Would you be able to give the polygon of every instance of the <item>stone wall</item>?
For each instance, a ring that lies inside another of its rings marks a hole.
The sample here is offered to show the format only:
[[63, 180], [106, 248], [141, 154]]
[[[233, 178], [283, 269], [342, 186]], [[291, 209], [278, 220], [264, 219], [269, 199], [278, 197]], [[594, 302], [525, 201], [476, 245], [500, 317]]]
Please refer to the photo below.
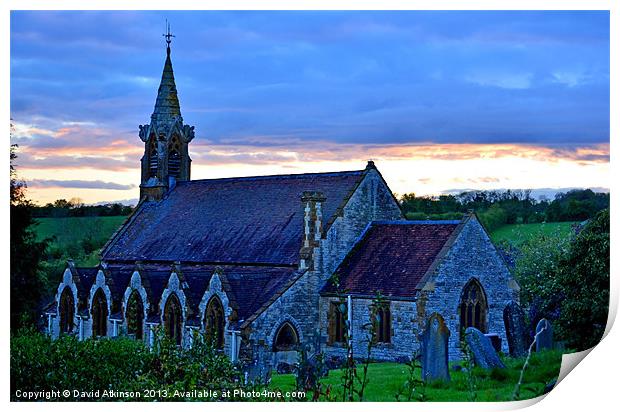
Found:
[[503, 309], [512, 300], [518, 301], [518, 286], [481, 224], [472, 216], [465, 224], [441, 263], [426, 283], [416, 303], [416, 308], [418, 312], [421, 326], [432, 313], [437, 312], [443, 316], [451, 333], [449, 341], [449, 350], [450, 360], [460, 359], [461, 355], [459, 336], [460, 323], [459, 306], [462, 290], [470, 279], [476, 279], [482, 286], [486, 295], [488, 306], [488, 333], [496, 333], [502, 338], [502, 351], [508, 352], [507, 342], [503, 319]]
[[[316, 349], [320, 333], [319, 322], [319, 292], [340, 262], [353, 246], [369, 223], [374, 220], [395, 220], [403, 218], [399, 207], [387, 186], [376, 169], [371, 168], [331, 226], [314, 252], [314, 270], [308, 271], [301, 277], [251, 324], [246, 351], [251, 351], [253, 359], [260, 358], [275, 368], [272, 350], [275, 334], [283, 322], [288, 321], [296, 327], [302, 345], [309, 345]], [[325, 228], [328, 222], [322, 222]]]
[[[393, 361], [402, 358], [409, 358], [418, 347], [416, 315], [416, 308], [413, 301], [401, 300], [393, 300], [389, 302], [391, 318], [391, 336], [390, 343], [376, 343], [371, 350], [371, 359], [385, 361]], [[370, 335], [367, 326], [370, 322], [372, 299], [352, 298], [352, 323], [353, 353], [355, 358], [365, 358], [367, 354], [368, 340]], [[337, 297], [321, 297], [320, 306], [321, 350], [329, 357], [337, 357], [344, 358], [347, 354], [345, 345], [338, 343], [329, 344], [327, 335], [329, 308], [331, 302], [340, 302]]]
[[295, 329], [299, 337], [301, 345], [313, 345], [313, 338], [316, 332], [316, 307], [310, 304], [316, 294], [316, 272], [307, 271], [302, 275], [268, 307], [254, 319], [246, 329], [240, 357], [248, 363], [256, 362], [271, 367], [276, 367], [274, 354], [272, 350], [277, 331], [283, 323], [288, 321]]
[[[472, 278], [478, 280], [482, 286], [486, 295], [488, 306], [488, 333], [498, 333], [502, 340], [502, 350], [508, 352], [506, 336], [503, 320], [503, 309], [512, 300], [518, 301], [518, 286], [481, 225], [476, 218], [470, 218], [463, 226], [454, 243], [433, 273], [425, 283], [422, 291], [410, 300], [391, 300], [390, 304], [392, 336], [389, 344], [380, 343], [371, 350], [372, 359], [393, 361], [405, 357], [410, 357], [419, 347], [418, 335], [422, 332], [427, 319], [436, 312], [443, 316], [450, 331], [449, 346], [450, 361], [459, 360], [461, 356], [459, 337], [459, 305], [463, 288]], [[353, 298], [352, 318], [353, 351], [356, 358], [366, 357], [368, 332], [364, 328], [370, 321], [370, 307], [372, 299]], [[338, 297], [321, 297], [319, 309], [320, 313], [321, 349], [329, 356], [346, 357], [346, 347], [338, 343], [330, 345], [327, 337], [329, 308], [330, 302], [338, 302]]]

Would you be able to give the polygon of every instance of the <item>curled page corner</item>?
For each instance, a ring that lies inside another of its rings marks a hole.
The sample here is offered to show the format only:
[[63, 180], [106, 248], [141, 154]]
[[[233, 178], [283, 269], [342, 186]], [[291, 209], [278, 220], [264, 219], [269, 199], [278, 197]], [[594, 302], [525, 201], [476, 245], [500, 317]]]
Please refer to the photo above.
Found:
[[578, 352], [567, 354], [562, 355], [562, 359], [560, 371], [556, 384], [556, 386], [592, 351], [595, 348], [593, 347], [586, 350]]

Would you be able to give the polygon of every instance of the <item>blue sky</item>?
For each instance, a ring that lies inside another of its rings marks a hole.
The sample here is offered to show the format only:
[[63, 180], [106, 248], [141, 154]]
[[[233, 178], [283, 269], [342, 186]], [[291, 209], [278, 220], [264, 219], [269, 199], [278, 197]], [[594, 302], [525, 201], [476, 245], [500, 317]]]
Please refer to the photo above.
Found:
[[[132, 196], [141, 149], [136, 126], [149, 122], [165, 55], [164, 22], [167, 17], [176, 36], [172, 46], [173, 62], [184, 122], [196, 126], [196, 139], [192, 144], [194, 164], [202, 164], [195, 177], [278, 172], [284, 169], [306, 172], [370, 158], [384, 160], [389, 173], [400, 168], [388, 162], [425, 158], [444, 162], [491, 157], [496, 159], [524, 148], [520, 159], [552, 163], [572, 162], [574, 167], [586, 167], [588, 179], [578, 184], [588, 186], [606, 186], [609, 152], [609, 12], [578, 11], [440, 12], [179, 12], [80, 12], [14, 11], [11, 15], [11, 113], [15, 126], [14, 141], [22, 145], [21, 166], [35, 196], [46, 198], [45, 192], [74, 189], [78, 196], [90, 199]], [[438, 179], [429, 184], [433, 176], [398, 178], [397, 191], [439, 192], [459, 188], [494, 188], [521, 185], [552, 187], [574, 186], [570, 181], [540, 181], [535, 175], [514, 179], [508, 169], [498, 178], [498, 166], [490, 165], [488, 172], [469, 177], [470, 183]], [[96, 197], [84, 181], [102, 183]], [[462, 174], [462, 166], [455, 161], [452, 176]]]

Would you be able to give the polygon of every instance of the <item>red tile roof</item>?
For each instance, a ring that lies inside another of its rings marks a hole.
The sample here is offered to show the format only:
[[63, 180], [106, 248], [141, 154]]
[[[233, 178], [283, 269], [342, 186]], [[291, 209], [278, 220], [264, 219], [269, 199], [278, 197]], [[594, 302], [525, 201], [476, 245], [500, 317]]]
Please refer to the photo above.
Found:
[[414, 297], [419, 283], [459, 225], [460, 221], [395, 221], [391, 222], [371, 222], [351, 251], [335, 271], [332, 278], [337, 284], [331, 281], [322, 289], [322, 294], [343, 293], [356, 295], [375, 296], [378, 292], [387, 297]]

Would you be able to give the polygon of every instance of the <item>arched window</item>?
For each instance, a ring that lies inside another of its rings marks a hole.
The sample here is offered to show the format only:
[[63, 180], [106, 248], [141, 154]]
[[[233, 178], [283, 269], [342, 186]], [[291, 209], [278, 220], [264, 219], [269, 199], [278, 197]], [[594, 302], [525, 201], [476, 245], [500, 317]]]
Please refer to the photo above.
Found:
[[273, 347], [273, 351], [292, 351], [296, 350], [299, 343], [298, 333], [290, 322], [284, 322], [280, 327], [277, 332], [275, 336]]
[[107, 336], [107, 322], [108, 312], [107, 301], [103, 291], [100, 287], [95, 294], [92, 301], [91, 311], [92, 321], [92, 336]]
[[168, 156], [168, 174], [173, 177], [178, 178], [180, 173], [181, 161], [181, 150], [180, 143], [179, 139], [177, 135], [173, 135], [169, 145]]
[[68, 285], [63, 291], [60, 298], [59, 308], [60, 322], [60, 333], [70, 333], [73, 331], [74, 323], [74, 318], [75, 306], [73, 294], [71, 289]]
[[134, 336], [139, 340], [143, 339], [143, 331], [144, 309], [142, 298], [138, 292], [135, 289], [131, 294], [127, 302], [126, 312], [125, 314], [127, 325], [127, 333]]
[[391, 316], [389, 304], [382, 304], [374, 309], [375, 334], [375, 338], [376, 342], [385, 343], [390, 343], [391, 339]]
[[168, 337], [174, 341], [178, 345], [180, 345], [182, 341], [182, 322], [183, 318], [181, 305], [179, 299], [175, 294], [171, 294], [166, 303], [164, 310], [164, 321], [165, 331]]
[[346, 308], [346, 304], [337, 302], [331, 302], [330, 305], [328, 317], [329, 320], [328, 325], [328, 340], [330, 344], [337, 343], [345, 343], [346, 328], [345, 319]]
[[486, 297], [483, 288], [477, 280], [471, 279], [463, 289], [461, 296], [460, 307], [460, 327], [462, 331], [469, 327], [473, 327], [484, 333], [487, 333], [487, 319], [488, 307]]
[[206, 309], [204, 322], [207, 335], [211, 340], [217, 349], [222, 349], [224, 346], [224, 336], [225, 320], [223, 307], [218, 297], [214, 296], [209, 301]]
[[149, 173], [149, 177], [156, 177], [158, 169], [158, 157], [157, 140], [154, 134], [150, 138], [148, 146], [148, 159]]

